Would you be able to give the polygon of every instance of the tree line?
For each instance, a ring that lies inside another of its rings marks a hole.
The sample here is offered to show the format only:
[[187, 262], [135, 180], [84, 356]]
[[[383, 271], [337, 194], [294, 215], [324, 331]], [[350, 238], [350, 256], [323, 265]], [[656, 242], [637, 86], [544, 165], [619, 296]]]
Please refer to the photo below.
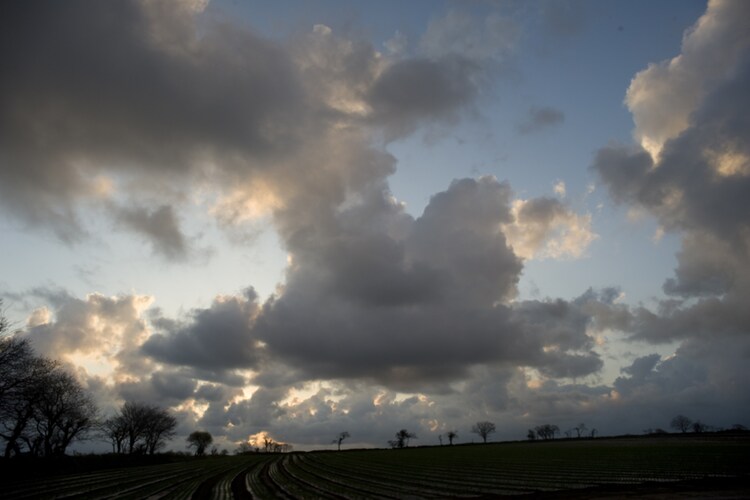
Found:
[[[58, 362], [35, 354], [28, 340], [6, 334], [10, 325], [0, 310], [0, 438], [4, 444], [3, 457], [8, 458], [24, 455], [35, 457], [52, 457], [64, 455], [72, 443], [96, 435], [110, 441], [113, 453], [142, 454], [154, 454], [164, 447], [167, 441], [174, 437], [178, 421], [166, 410], [155, 406], [129, 401], [124, 403], [114, 415], [102, 420], [92, 398], [74, 376], [64, 370]], [[196, 448], [196, 455], [202, 455], [212, 438], [208, 432], [197, 431], [188, 437], [188, 446]]]
[[[1, 337], [0, 342], [0, 437], [5, 442], [4, 456], [7, 458], [25, 453], [35, 456], [62, 456], [74, 441], [83, 437], [95, 427], [97, 415], [97, 409], [92, 399], [74, 377], [62, 369], [57, 362], [35, 355], [28, 341], [14, 337]], [[8, 326], [4, 318], [0, 318], [0, 333], [4, 332]]]

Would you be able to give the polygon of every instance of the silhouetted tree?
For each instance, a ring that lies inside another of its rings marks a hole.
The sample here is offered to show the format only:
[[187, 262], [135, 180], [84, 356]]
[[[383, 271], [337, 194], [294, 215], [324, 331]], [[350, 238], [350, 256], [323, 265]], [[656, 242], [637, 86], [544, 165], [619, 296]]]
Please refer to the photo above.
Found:
[[[34, 417], [38, 415], [39, 405], [46, 392], [46, 387], [57, 367], [56, 363], [45, 358], [36, 357], [27, 340], [14, 337], [0, 337], [0, 435], [6, 443], [4, 454], [6, 458], [20, 454], [23, 443], [34, 444], [34, 450], [29, 446], [29, 451], [37, 454], [39, 442], [36, 431], [31, 427]], [[0, 316], [0, 335], [7, 327], [7, 321]]]
[[388, 441], [389, 445], [393, 448], [404, 448], [409, 446], [410, 439], [417, 439], [416, 434], [412, 433], [405, 429], [402, 429], [396, 433], [396, 439]]
[[449, 444], [452, 445], [453, 445], [453, 441], [458, 437], [458, 435], [457, 431], [453, 430], [451, 430], [446, 433], [446, 435], [449, 440]]
[[[32, 420], [37, 436], [37, 443], [42, 446], [40, 450], [45, 456], [56, 456], [63, 455], [68, 447], [74, 440], [82, 438], [93, 428], [96, 420], [97, 409], [90, 397], [73, 376], [57, 368], [50, 373], [44, 383]], [[28, 445], [33, 441], [27, 441]]]
[[530, 440], [536, 440], [536, 434], [534, 430], [532, 429], [528, 429], [527, 435], [527, 439]]
[[144, 441], [147, 452], [152, 455], [164, 446], [166, 441], [174, 437], [177, 424], [177, 420], [165, 410], [158, 407], [147, 407], [145, 418], [146, 421], [143, 433]]
[[577, 434], [577, 438], [581, 438], [582, 435], [586, 436], [585, 435], [585, 431], [588, 429], [584, 423], [581, 423], [577, 425], [577, 426], [573, 428], [576, 432]]
[[187, 437], [188, 447], [190, 448], [195, 447], [195, 454], [198, 456], [203, 456], [207, 447], [211, 444], [213, 440], [212, 436], [209, 432], [205, 431], [194, 431]]
[[244, 442], [239, 445], [237, 449], [235, 449], [234, 454], [238, 455], [242, 455], [252, 453], [254, 452], [254, 448], [248, 443]]
[[472, 426], [471, 432], [477, 434], [482, 438], [485, 444], [489, 435], [490, 434], [495, 432], [496, 428], [495, 424], [491, 422], [487, 421], [481, 421], [483, 422], [478, 422]]
[[337, 443], [338, 447], [338, 451], [340, 451], [341, 445], [344, 440], [350, 437], [350, 435], [348, 431], [344, 431], [340, 433], [334, 441], [335, 442]]
[[692, 423], [691, 419], [683, 415], [677, 415], [672, 419], [670, 423], [670, 427], [683, 433], [685, 433], [689, 430]]
[[97, 410], [92, 400], [75, 378], [61, 369], [54, 361], [35, 355], [28, 341], [15, 336], [5, 336], [10, 325], [2, 312], [2, 304], [0, 300], [0, 436], [5, 442], [5, 458], [20, 454], [24, 445], [31, 454], [48, 456], [63, 455], [73, 441], [84, 438], [94, 424]]
[[545, 440], [554, 439], [555, 435], [559, 434], [559, 427], [553, 424], [545, 424], [536, 427], [535, 430], [538, 437]]
[[710, 426], [701, 422], [698, 420], [694, 422], [693, 422], [691, 426], [693, 432], [697, 433], [701, 433], [705, 432], [709, 430]]
[[99, 427], [101, 435], [112, 443], [112, 453], [123, 453], [123, 445], [128, 435], [128, 431], [125, 419], [121, 415], [117, 414], [103, 421]]

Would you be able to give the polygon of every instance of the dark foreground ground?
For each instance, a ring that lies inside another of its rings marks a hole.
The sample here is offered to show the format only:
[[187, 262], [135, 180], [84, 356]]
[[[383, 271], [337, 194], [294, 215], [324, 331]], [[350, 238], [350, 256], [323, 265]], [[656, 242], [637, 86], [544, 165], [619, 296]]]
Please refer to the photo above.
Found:
[[280, 454], [252, 454], [240, 456], [199, 458], [165, 454], [152, 457], [138, 457], [118, 455], [65, 457], [55, 460], [0, 460], [0, 498], [19, 499], [103, 498], [168, 500], [172, 499], [335, 498], [475, 498], [486, 499], [510, 496], [532, 499], [597, 499], [632, 498], [661, 499], [687, 498], [750, 499], [750, 438], [748, 434], [707, 433], [700, 435], [630, 436], [607, 438], [459, 445], [453, 446], [415, 447], [399, 450], [359, 450]]

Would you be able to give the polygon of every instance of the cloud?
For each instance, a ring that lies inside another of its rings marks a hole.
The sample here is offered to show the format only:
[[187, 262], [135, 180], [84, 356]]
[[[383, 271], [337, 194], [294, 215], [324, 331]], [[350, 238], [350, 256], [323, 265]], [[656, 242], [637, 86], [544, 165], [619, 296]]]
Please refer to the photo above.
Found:
[[208, 309], [194, 311], [192, 319], [187, 324], [173, 323], [161, 323], [166, 332], [152, 334], [142, 347], [144, 353], [162, 362], [212, 370], [224, 370], [236, 368], [251, 368], [257, 365], [263, 349], [257, 340], [253, 338], [252, 325], [258, 311], [255, 292], [250, 288], [243, 297], [218, 297]]
[[590, 214], [579, 215], [561, 201], [554, 198], [541, 197], [528, 200], [516, 199], [512, 205], [513, 221], [504, 225], [504, 230], [508, 239], [516, 254], [525, 259], [560, 259], [581, 257], [597, 236], [591, 228], [592, 218]]
[[172, 207], [168, 205], [163, 205], [153, 210], [143, 207], [126, 207], [115, 209], [117, 213], [115, 216], [118, 223], [134, 232], [142, 235], [152, 243], [154, 252], [170, 260], [182, 260], [188, 257], [189, 251], [188, 242], [181, 231], [178, 219]]
[[665, 281], [663, 291], [671, 297], [660, 300], [655, 308], [641, 306], [619, 310], [616, 325], [632, 340], [665, 345], [678, 345], [673, 356], [658, 360], [655, 355], [635, 361], [614, 384], [616, 392], [630, 404], [637, 399], [654, 406], [655, 411], [667, 413], [667, 408], [690, 408], [699, 419], [736, 418], [749, 407], [747, 396], [738, 392], [737, 381], [747, 377], [747, 355], [750, 320], [745, 303], [750, 284], [750, 145], [748, 141], [750, 102], [746, 90], [750, 82], [750, 37], [741, 20], [748, 17], [748, 7], [745, 3], [712, 1], [696, 25], [684, 35], [681, 54], [667, 62], [651, 65], [634, 77], [625, 100], [634, 116], [637, 147], [611, 145], [598, 151], [593, 167], [615, 201], [654, 216], [664, 231], [676, 232], [683, 238], [674, 277]]
[[530, 108], [524, 120], [517, 124], [516, 128], [518, 132], [524, 135], [537, 132], [547, 128], [551, 128], [564, 122], [565, 116], [563, 112], [553, 107], [546, 106], [540, 108], [534, 107]]
[[667, 140], [674, 138], [690, 126], [691, 116], [708, 94], [713, 93], [727, 78], [731, 78], [738, 65], [745, 59], [750, 42], [744, 21], [750, 14], [746, 3], [717, 0], [709, 2], [706, 12], [683, 38], [681, 54], [667, 61], [650, 65], [634, 77], [628, 89], [625, 101], [633, 116], [636, 125], [634, 136], [644, 148], [656, 159]]

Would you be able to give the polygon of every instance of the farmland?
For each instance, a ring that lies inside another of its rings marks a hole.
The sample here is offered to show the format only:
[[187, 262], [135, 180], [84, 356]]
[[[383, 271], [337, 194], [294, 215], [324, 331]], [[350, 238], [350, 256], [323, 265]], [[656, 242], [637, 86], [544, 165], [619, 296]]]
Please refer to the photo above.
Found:
[[723, 488], [729, 484], [743, 494], [750, 492], [739, 483], [750, 475], [750, 439], [741, 436], [691, 435], [653, 438], [629, 438], [512, 443], [411, 448], [399, 450], [364, 450], [278, 454], [254, 454], [230, 457], [210, 457], [156, 465], [105, 470], [81, 474], [12, 481], [4, 480], [0, 489], [2, 498], [138, 498], [167, 499], [209, 498], [430, 498], [441, 497], [464, 498], [532, 494], [558, 498], [568, 493], [578, 496], [584, 493], [605, 496], [616, 493], [683, 490]]

